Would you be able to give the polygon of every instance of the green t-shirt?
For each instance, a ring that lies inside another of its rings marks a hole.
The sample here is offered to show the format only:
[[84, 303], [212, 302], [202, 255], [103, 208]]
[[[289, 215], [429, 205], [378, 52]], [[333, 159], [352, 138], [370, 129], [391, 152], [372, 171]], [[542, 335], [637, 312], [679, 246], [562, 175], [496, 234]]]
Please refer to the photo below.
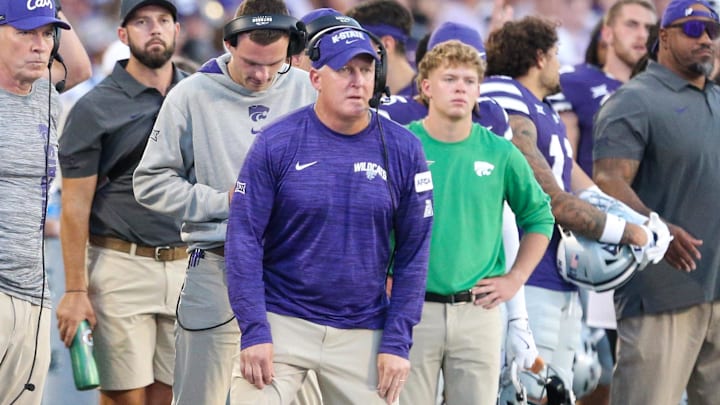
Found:
[[502, 238], [503, 207], [506, 200], [515, 214], [517, 223], [524, 232], [545, 234], [550, 239], [554, 224], [548, 197], [534, 178], [532, 170], [521, 152], [509, 141], [494, 134], [478, 124], [473, 125], [470, 136], [462, 141], [453, 143], [442, 142], [430, 137], [419, 120], [408, 124], [409, 129], [421, 140], [432, 176], [434, 190], [434, 214], [427, 285], [427, 291], [445, 295], [469, 289], [480, 279], [503, 275], [506, 269]]

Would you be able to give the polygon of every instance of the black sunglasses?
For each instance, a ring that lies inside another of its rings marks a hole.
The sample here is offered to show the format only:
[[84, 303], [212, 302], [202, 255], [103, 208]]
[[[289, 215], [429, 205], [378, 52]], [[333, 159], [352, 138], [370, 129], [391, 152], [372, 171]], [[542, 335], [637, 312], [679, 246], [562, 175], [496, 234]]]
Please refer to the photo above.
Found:
[[690, 38], [699, 38], [706, 32], [711, 40], [717, 39], [720, 35], [720, 24], [714, 21], [696, 20], [689, 20], [682, 23], [669, 25], [667, 28], [682, 28], [683, 33]]

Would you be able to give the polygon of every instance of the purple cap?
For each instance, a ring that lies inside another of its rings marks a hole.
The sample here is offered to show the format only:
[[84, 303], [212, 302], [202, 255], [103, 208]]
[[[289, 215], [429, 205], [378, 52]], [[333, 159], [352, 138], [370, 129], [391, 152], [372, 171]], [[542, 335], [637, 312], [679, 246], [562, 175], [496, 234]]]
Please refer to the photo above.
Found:
[[8, 24], [19, 30], [33, 30], [48, 24], [52, 24], [64, 29], [70, 30], [70, 25], [64, 21], [56, 18], [56, 12], [54, 0], [0, 0], [0, 25]]
[[[718, 16], [709, 3], [703, 0], [673, 0], [667, 6], [663, 14], [660, 27], [665, 28], [667, 27], [676, 21], [688, 17], [706, 17], [718, 22]], [[695, 10], [691, 7], [697, 4], [706, 7], [710, 12]]]
[[436, 29], [431, 35], [428, 41], [427, 47], [428, 51], [430, 50], [440, 43], [451, 40], [457, 40], [476, 49], [484, 61], [486, 58], [486, 53], [481, 36], [478, 31], [471, 27], [466, 25], [450, 22], [445, 22]]
[[331, 8], [318, 8], [308, 13], [301, 18], [301, 21], [306, 25], [322, 17], [331, 16], [341, 16], [342, 14], [336, 10]]
[[316, 70], [326, 65], [334, 70], [338, 70], [347, 64], [354, 57], [361, 54], [367, 54], [373, 57], [377, 62], [378, 55], [370, 39], [366, 33], [352, 28], [346, 28], [324, 34], [319, 40], [317, 46], [320, 57], [311, 64]]
[[320, 8], [310, 12], [301, 18], [301, 21], [305, 24], [308, 40], [312, 40], [318, 33], [332, 27], [340, 26], [361, 28], [360, 24], [352, 18], [345, 16], [336, 10], [331, 8]]

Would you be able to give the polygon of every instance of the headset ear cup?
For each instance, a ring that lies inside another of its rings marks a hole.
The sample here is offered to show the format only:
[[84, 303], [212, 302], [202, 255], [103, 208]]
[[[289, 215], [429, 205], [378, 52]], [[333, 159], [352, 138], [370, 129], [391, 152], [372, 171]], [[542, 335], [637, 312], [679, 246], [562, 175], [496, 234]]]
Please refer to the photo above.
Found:
[[61, 30], [59, 26], [55, 25], [53, 29], [53, 49], [52, 47], [50, 58], [54, 58], [57, 54], [59, 49], [60, 44], [60, 40]]
[[298, 21], [295, 26], [290, 28], [289, 35], [289, 46], [288, 50], [289, 56], [297, 55], [304, 51], [307, 44], [307, 38], [305, 29], [305, 25], [302, 21]]
[[372, 38], [379, 48], [378, 52], [379, 54], [379, 60], [375, 64], [375, 80], [373, 92], [373, 95], [369, 103], [372, 108], [377, 108], [380, 104], [383, 93], [387, 94], [389, 96], [389, 91], [386, 87], [387, 67], [386, 60], [386, 51], [380, 39], [368, 31], [368, 35]]
[[320, 53], [318, 45], [320, 38], [320, 36], [315, 36], [309, 43], [307, 46], [307, 50], [306, 53], [309, 59], [313, 62], [314, 62], [318, 61], [320, 57]]

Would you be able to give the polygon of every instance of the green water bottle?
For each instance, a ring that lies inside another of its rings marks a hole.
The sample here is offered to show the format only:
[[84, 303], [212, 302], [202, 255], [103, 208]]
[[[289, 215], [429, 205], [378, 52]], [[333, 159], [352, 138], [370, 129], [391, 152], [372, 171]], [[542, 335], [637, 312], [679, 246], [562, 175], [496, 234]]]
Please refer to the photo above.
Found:
[[88, 321], [84, 320], [79, 325], [70, 347], [70, 351], [74, 381], [76, 388], [81, 391], [93, 389], [99, 387], [99, 377], [96, 364], [93, 355], [93, 342], [92, 331]]

